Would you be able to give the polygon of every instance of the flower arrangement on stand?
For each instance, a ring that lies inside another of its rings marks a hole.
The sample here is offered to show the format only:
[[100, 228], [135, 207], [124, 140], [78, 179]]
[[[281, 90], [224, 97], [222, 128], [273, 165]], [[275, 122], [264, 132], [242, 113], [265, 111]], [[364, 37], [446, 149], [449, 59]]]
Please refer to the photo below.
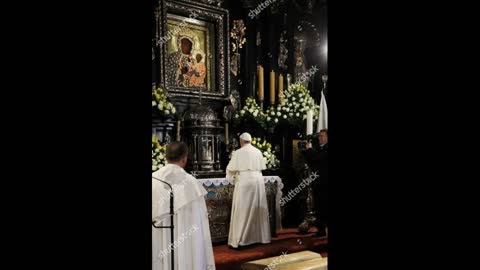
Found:
[[166, 155], [166, 145], [162, 145], [159, 141], [157, 137], [154, 135], [152, 135], [152, 172], [154, 172], [158, 170], [167, 164]]
[[162, 116], [174, 116], [176, 112], [176, 110], [173, 104], [169, 102], [166, 94], [163, 88], [159, 87], [155, 89], [152, 89], [152, 108], [154, 108], [158, 109], [158, 110]]
[[246, 105], [238, 112], [234, 115], [234, 123], [235, 125], [239, 125], [242, 121], [254, 122], [258, 123], [260, 126], [265, 127], [265, 121], [266, 117], [259, 105], [256, 102], [254, 98], [250, 97], [248, 97], [246, 101]]
[[319, 105], [315, 104], [314, 100], [305, 86], [300, 84], [293, 84], [284, 92], [284, 96], [281, 102], [277, 106], [268, 108], [265, 113], [266, 116], [265, 123], [267, 127], [274, 127], [281, 122], [285, 122], [294, 127], [301, 128], [307, 116], [307, 111], [312, 110], [314, 119], [318, 119]]
[[266, 161], [267, 170], [268, 169], [275, 169], [279, 167], [280, 163], [279, 159], [276, 156], [274, 152], [272, 152], [272, 145], [265, 140], [259, 139], [261, 138], [257, 138], [253, 137], [252, 140], [251, 144], [261, 151]]
[[[265, 140], [263, 140], [259, 138], [253, 137], [252, 140], [251, 144], [262, 152], [268, 170], [273, 169], [279, 168], [280, 162], [278, 158], [276, 156], [274, 152], [272, 152], [272, 145]], [[230, 155], [230, 159], [231, 157], [235, 151], [232, 151]]]
[[307, 111], [312, 110], [313, 114], [313, 119], [317, 121], [320, 106], [315, 103], [308, 90], [304, 85], [298, 84], [293, 84], [285, 91], [282, 101], [278, 105], [268, 108], [264, 113], [253, 97], [248, 97], [246, 101], [246, 105], [239, 111], [234, 114], [234, 124], [238, 125], [244, 121], [257, 123], [266, 130], [270, 128], [274, 128], [282, 123], [285, 123], [295, 128], [301, 129], [307, 116]]

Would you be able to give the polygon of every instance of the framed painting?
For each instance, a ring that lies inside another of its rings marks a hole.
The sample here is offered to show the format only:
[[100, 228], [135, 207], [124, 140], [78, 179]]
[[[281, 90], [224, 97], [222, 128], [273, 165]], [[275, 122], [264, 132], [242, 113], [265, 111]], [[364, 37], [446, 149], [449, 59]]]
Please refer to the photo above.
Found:
[[228, 74], [229, 60], [228, 31], [228, 10], [187, 0], [179, 1], [161, 0], [159, 12], [157, 18], [157, 38], [159, 46], [160, 64], [160, 82], [169, 92], [169, 96], [182, 96], [189, 97], [202, 95], [202, 98], [211, 99], [225, 99], [229, 94], [229, 78]]

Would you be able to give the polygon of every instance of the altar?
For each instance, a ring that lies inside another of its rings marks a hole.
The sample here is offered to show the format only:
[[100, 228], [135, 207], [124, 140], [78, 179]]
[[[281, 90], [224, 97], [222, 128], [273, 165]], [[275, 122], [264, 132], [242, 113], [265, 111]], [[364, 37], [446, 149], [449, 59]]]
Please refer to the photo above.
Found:
[[[228, 237], [234, 184], [232, 180], [224, 178], [209, 178], [205, 179], [198, 179], [203, 185], [207, 191], [206, 201], [209, 218], [210, 231], [213, 243], [218, 243], [227, 241]], [[277, 231], [282, 230], [281, 221], [281, 211], [280, 202], [283, 195], [282, 192], [283, 186], [282, 179], [278, 176], [263, 176], [265, 184], [269, 214], [270, 224], [272, 236], [275, 236]]]

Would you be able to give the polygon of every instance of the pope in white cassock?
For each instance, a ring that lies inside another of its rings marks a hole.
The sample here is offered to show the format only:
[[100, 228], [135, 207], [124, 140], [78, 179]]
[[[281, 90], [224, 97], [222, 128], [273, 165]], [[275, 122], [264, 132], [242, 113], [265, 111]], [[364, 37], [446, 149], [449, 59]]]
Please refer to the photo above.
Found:
[[260, 150], [250, 144], [252, 140], [251, 135], [247, 133], [243, 133], [240, 137], [240, 142], [241, 148], [235, 151], [226, 169], [227, 174], [226, 179], [234, 179], [234, 190], [229, 233], [228, 243], [231, 247], [236, 248], [255, 243], [270, 243], [271, 237], [265, 186], [261, 170], [266, 170], [266, 162]]
[[152, 270], [171, 270], [171, 251], [174, 251], [175, 270], [215, 270], [215, 264], [209, 227], [208, 215], [204, 197], [207, 192], [198, 180], [183, 169], [187, 163], [188, 147], [184, 142], [173, 142], [166, 147], [166, 155], [168, 164], [152, 174], [152, 217], [156, 226], [170, 226], [169, 208], [170, 204], [170, 188], [158, 179], [168, 182], [172, 187], [174, 191], [174, 244], [170, 245], [170, 228], [152, 228]]

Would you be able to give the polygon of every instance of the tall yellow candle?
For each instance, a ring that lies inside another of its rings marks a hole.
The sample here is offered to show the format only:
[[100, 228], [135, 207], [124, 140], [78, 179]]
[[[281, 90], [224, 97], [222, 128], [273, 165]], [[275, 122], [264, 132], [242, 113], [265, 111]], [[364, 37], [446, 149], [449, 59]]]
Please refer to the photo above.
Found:
[[279, 101], [280, 103], [283, 99], [283, 75], [281, 74], [279, 74], [278, 83], [278, 93]]
[[264, 99], [264, 70], [262, 66], [260, 64], [258, 67], [258, 94], [259, 100], [263, 101]]
[[177, 128], [176, 141], [180, 141], [181, 139], [180, 131], [181, 127], [181, 122], [179, 119], [177, 122]]
[[275, 72], [272, 70], [270, 73], [270, 102], [272, 105], [275, 104]]
[[229, 141], [229, 124], [227, 121], [225, 124], [225, 143], [228, 147]]

